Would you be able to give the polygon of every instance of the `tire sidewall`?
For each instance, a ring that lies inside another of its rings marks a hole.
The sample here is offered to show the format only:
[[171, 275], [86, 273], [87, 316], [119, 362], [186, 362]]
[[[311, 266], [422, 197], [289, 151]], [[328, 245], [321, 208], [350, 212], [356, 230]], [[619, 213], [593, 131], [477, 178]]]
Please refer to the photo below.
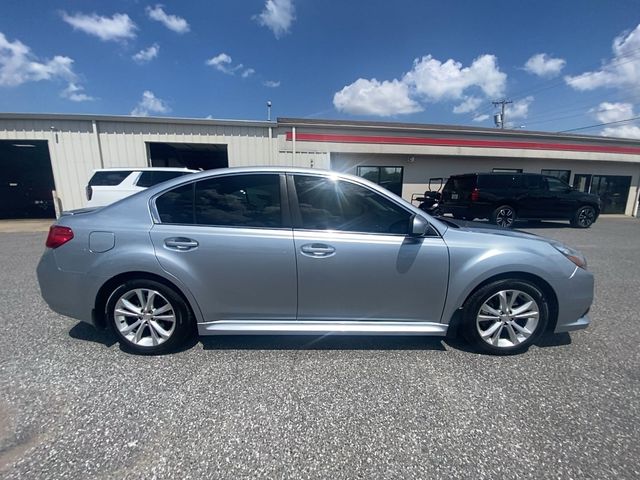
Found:
[[[549, 319], [549, 306], [542, 291], [536, 286], [528, 281], [516, 279], [506, 279], [491, 283], [481, 288], [468, 299], [463, 308], [463, 329], [464, 335], [473, 347], [485, 353], [496, 355], [510, 355], [524, 352], [534, 343], [546, 329]], [[519, 290], [528, 294], [537, 302], [540, 312], [538, 324], [533, 334], [525, 341], [513, 347], [497, 347], [490, 345], [481, 338], [476, 325], [476, 318], [482, 304], [500, 290]]]
[[[138, 280], [130, 280], [120, 285], [113, 290], [107, 302], [105, 312], [107, 324], [117, 336], [120, 344], [127, 351], [133, 353], [144, 355], [155, 355], [169, 352], [174, 350], [183, 343], [186, 337], [191, 331], [192, 322], [189, 308], [183, 298], [171, 288], [161, 283], [151, 280], [142, 279]], [[136, 288], [143, 288], [157, 291], [165, 297], [171, 304], [175, 313], [176, 319], [176, 323], [174, 331], [171, 337], [166, 341], [159, 345], [151, 347], [143, 347], [133, 344], [121, 334], [115, 322], [114, 313], [115, 305], [119, 298], [125, 293]]]

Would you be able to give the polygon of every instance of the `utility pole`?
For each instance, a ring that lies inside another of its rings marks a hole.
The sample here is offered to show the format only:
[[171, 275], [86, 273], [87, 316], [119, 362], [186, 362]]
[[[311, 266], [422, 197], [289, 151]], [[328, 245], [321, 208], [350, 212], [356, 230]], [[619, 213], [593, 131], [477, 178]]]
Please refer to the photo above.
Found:
[[497, 115], [494, 115], [494, 121], [497, 127], [499, 125], [501, 129], [504, 129], [505, 121], [505, 105], [514, 103], [512, 101], [508, 101], [505, 99], [497, 101], [494, 101], [491, 103], [495, 106], [501, 105], [501, 111], [499, 121], [498, 123]]

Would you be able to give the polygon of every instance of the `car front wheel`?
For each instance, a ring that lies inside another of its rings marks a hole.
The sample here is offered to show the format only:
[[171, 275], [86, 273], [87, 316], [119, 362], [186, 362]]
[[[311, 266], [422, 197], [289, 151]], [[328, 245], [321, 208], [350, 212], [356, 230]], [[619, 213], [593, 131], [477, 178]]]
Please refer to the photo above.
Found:
[[162, 354], [173, 350], [183, 343], [187, 335], [191, 332], [192, 324], [190, 309], [181, 296], [171, 288], [161, 283], [150, 280], [142, 279], [128, 281], [116, 288], [111, 295], [107, 304], [106, 313], [109, 322], [118, 337], [120, 343], [125, 349], [141, 354]]
[[520, 280], [501, 280], [482, 287], [469, 298], [463, 308], [463, 331], [468, 341], [477, 349], [487, 353], [500, 355], [522, 353], [536, 340], [546, 327], [549, 315], [548, 304], [539, 288], [532, 283]]

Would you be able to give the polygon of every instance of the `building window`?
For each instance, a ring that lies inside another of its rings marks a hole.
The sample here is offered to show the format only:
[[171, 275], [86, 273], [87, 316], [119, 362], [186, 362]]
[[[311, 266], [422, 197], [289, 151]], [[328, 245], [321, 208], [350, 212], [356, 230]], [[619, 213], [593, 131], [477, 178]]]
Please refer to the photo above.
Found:
[[544, 175], [555, 177], [559, 179], [568, 184], [570, 179], [571, 173], [571, 171], [569, 170], [545, 169], [542, 169], [541, 172]]
[[403, 167], [388, 167], [366, 166], [359, 166], [357, 169], [357, 175], [375, 183], [385, 188], [398, 196], [402, 196]]
[[523, 173], [523, 169], [502, 168], [501, 168], [494, 168], [493, 167], [492, 172], [497, 173]]

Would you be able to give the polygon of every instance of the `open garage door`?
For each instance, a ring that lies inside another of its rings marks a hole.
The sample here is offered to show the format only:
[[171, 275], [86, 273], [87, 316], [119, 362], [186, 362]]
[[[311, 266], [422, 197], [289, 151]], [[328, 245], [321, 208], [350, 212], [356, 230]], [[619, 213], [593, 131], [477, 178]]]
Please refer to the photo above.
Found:
[[227, 144], [179, 143], [150, 142], [148, 145], [149, 149], [150, 162], [152, 167], [184, 167], [192, 169], [198, 169], [207, 170], [228, 167], [228, 161]]
[[41, 218], [55, 218], [55, 211], [52, 192], [55, 188], [47, 141], [19, 140], [1, 140], [0, 145], [0, 219]]

